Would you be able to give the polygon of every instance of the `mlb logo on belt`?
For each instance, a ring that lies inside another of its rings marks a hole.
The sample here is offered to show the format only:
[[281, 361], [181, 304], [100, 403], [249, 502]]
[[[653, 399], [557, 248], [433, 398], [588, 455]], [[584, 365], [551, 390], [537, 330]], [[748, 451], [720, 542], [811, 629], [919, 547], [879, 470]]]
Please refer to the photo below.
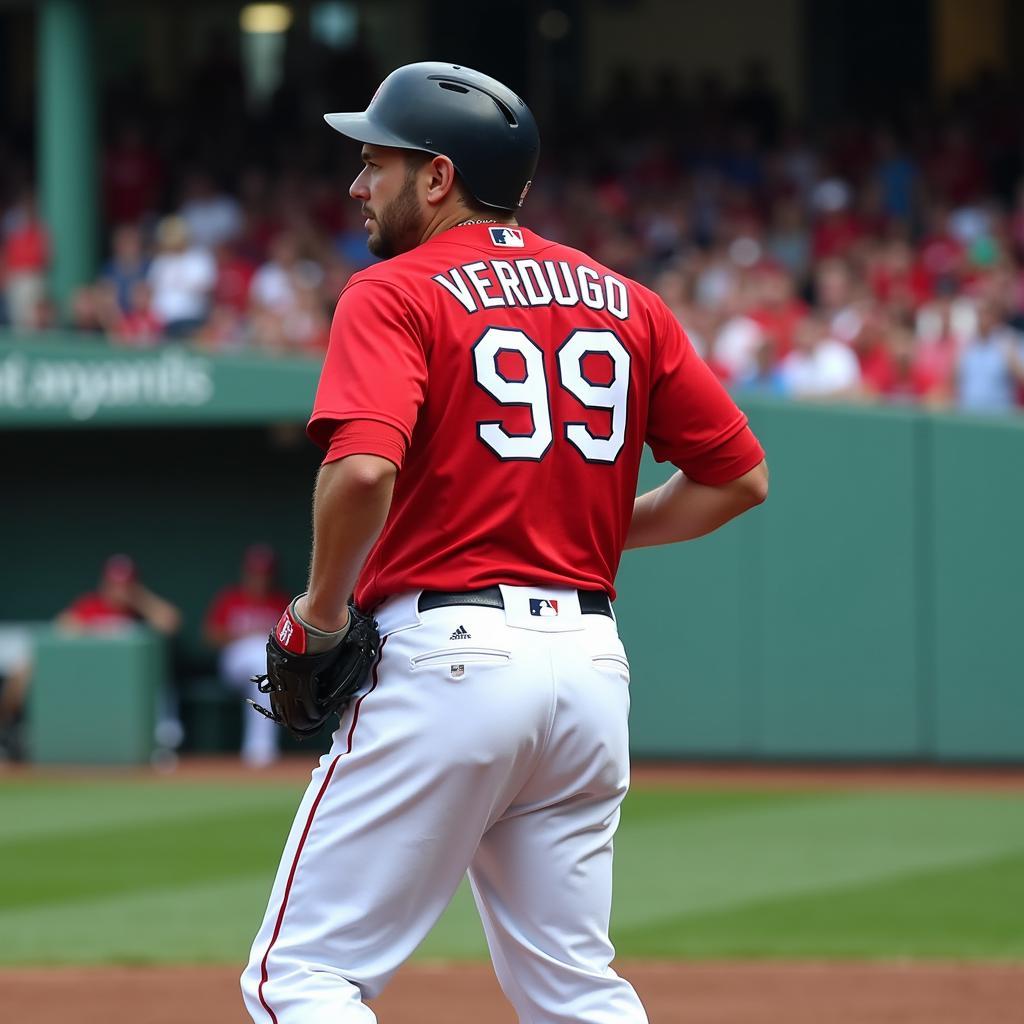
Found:
[[530, 612], [531, 616], [549, 617], [558, 615], [558, 600], [538, 599], [529, 598]]
[[489, 230], [492, 243], [497, 246], [523, 248], [525, 243], [522, 230], [506, 227], [491, 227]]

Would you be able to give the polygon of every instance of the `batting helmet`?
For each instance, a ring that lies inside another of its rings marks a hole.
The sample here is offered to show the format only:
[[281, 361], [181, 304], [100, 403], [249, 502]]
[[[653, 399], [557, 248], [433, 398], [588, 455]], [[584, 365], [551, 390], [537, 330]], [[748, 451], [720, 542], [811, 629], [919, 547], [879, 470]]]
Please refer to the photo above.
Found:
[[395, 69], [379, 86], [366, 111], [358, 113], [329, 113], [324, 116], [330, 127], [361, 143], [421, 151], [449, 158], [471, 194], [483, 205], [511, 211], [523, 203], [539, 157], [539, 134], [533, 115], [523, 100], [497, 80], [462, 66], [424, 61]]

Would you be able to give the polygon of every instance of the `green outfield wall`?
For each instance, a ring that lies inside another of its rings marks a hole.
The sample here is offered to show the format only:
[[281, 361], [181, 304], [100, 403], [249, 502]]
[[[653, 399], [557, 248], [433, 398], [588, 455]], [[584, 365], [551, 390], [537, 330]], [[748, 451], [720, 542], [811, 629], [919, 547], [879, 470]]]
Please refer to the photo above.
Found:
[[[710, 537], [674, 548], [626, 553], [620, 573], [617, 611], [632, 663], [633, 743], [637, 755], [663, 756], [1024, 761], [1024, 689], [1019, 638], [1024, 617], [1024, 421], [936, 415], [920, 411], [778, 404], [752, 399], [743, 403], [768, 452], [772, 483], [769, 502]], [[201, 404], [151, 401], [164, 392], [111, 384], [120, 374], [137, 381], [168, 352], [138, 353], [60, 343], [0, 348], [0, 443], [4, 466], [0, 526], [4, 587], [0, 589], [0, 620], [47, 619], [93, 585], [102, 559], [115, 550], [135, 555], [147, 583], [183, 607], [186, 628], [173, 647], [173, 670], [180, 683], [212, 674], [214, 659], [199, 637], [203, 611], [216, 589], [234, 578], [242, 551], [251, 541], [266, 540], [280, 549], [285, 588], [301, 587], [310, 543], [309, 498], [319, 457], [302, 433], [317, 375], [314, 364], [172, 351], [176, 358], [201, 361], [212, 389]], [[76, 394], [71, 383], [25, 392], [33, 380], [88, 381], [90, 365], [105, 366], [95, 384], [80, 383], [79, 415], [54, 398]], [[640, 484], [653, 487], [671, 471], [648, 461]], [[84, 370], [60, 370], [63, 359]]]
[[[673, 548], [626, 553], [620, 573], [618, 613], [633, 666], [632, 740], [636, 753], [652, 756], [1024, 760], [1024, 672], [1019, 639], [1024, 608], [1024, 547], [1019, 538], [1024, 517], [1024, 424], [1015, 420], [991, 420], [903, 411], [750, 402], [743, 402], [768, 453], [772, 484], [768, 503], [709, 537]], [[664, 467], [647, 465], [641, 483], [652, 487], [668, 474]]]

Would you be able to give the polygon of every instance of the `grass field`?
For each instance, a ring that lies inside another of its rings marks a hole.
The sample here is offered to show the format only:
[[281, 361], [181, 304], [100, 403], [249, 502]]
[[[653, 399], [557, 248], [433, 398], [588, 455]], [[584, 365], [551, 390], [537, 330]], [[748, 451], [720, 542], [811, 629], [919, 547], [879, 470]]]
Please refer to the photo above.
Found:
[[[696, 789], [636, 788], [627, 801], [616, 847], [616, 897], [613, 934], [620, 956], [637, 958], [942, 958], [1004, 960], [1024, 958], [1024, 794], [983, 792]], [[104, 780], [62, 781], [21, 777], [0, 782], [0, 964], [241, 963], [260, 919], [283, 840], [302, 787], [294, 783]], [[487, 954], [469, 894], [462, 890], [418, 956], [445, 959], [477, 959]]]

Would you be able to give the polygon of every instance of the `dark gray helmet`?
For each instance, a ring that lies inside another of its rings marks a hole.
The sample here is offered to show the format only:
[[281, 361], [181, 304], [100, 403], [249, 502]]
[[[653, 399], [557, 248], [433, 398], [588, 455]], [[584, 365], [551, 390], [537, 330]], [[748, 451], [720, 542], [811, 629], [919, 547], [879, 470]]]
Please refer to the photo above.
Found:
[[522, 205], [533, 177], [539, 154], [539, 134], [533, 115], [523, 100], [497, 80], [462, 66], [424, 61], [397, 68], [381, 83], [364, 113], [326, 113], [325, 121], [339, 132], [361, 143], [415, 150], [448, 157], [474, 198], [484, 205], [510, 211]]

